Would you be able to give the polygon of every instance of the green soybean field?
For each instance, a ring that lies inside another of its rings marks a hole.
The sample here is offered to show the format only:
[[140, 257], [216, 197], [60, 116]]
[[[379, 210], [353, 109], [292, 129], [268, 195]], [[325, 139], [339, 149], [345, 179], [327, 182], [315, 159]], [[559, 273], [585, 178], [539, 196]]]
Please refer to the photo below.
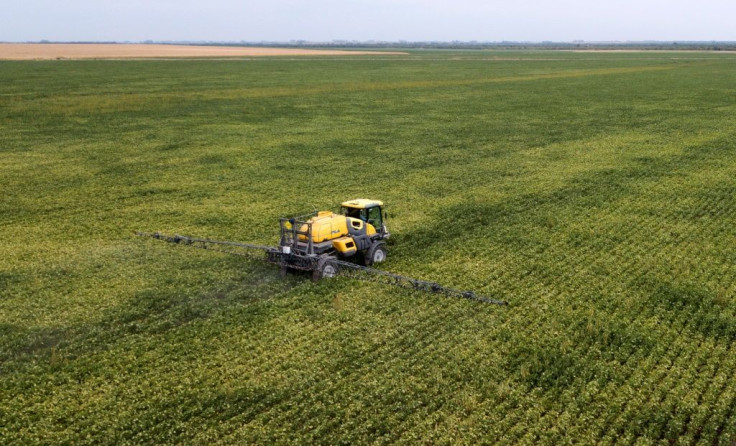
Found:
[[[736, 440], [736, 54], [720, 52], [407, 51], [407, 55], [229, 59], [0, 61], [0, 444], [734, 444]], [[136, 230], [271, 245], [278, 245], [279, 217], [332, 209], [353, 198], [382, 199], [388, 211], [388, 259], [377, 268], [510, 302], [502, 307], [339, 277], [313, 282], [304, 274], [279, 275], [279, 268], [264, 262], [135, 237]]]

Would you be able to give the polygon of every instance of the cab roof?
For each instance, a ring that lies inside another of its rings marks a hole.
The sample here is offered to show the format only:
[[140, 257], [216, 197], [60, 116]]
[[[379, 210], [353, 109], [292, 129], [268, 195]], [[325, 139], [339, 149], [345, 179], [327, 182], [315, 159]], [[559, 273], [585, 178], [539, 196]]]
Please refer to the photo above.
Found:
[[383, 206], [383, 202], [379, 200], [363, 199], [355, 199], [347, 201], [341, 203], [341, 206], [345, 207], [354, 208], [368, 208], [376, 206]]

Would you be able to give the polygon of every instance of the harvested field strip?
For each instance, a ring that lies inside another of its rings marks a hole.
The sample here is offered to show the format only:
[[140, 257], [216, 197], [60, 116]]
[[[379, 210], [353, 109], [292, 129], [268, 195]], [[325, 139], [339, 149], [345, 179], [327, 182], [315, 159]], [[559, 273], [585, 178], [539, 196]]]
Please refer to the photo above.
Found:
[[0, 60], [42, 60], [65, 59], [131, 59], [144, 58], [243, 57], [284, 56], [344, 56], [367, 55], [406, 55], [406, 52], [376, 51], [365, 51], [256, 47], [204, 45], [171, 45], [149, 44], [44, 44], [0, 43]]

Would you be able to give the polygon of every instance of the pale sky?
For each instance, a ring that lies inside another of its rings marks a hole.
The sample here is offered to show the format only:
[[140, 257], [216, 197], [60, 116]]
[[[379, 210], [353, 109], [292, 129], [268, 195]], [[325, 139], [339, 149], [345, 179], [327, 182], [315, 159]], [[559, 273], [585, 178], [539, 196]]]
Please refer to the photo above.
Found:
[[635, 41], [736, 40], [736, 0], [612, 0], [604, 1], [564, 0], [552, 1], [530, 0], [487, 1], [475, 0], [313, 0], [309, 1], [281, 0], [246, 1], [222, 0], [5, 0], [0, 17], [0, 41], [12, 42], [48, 40], [59, 41], [281, 41], [299, 40], [320, 41], [342, 40], [421, 41], [504, 41]]

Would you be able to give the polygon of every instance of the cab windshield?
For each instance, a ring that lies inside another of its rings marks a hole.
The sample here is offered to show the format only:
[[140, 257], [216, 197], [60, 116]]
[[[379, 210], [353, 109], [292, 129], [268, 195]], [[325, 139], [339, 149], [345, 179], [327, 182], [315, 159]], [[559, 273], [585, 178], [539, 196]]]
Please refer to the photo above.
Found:
[[341, 214], [353, 218], [360, 219], [364, 221], [368, 221], [368, 217], [366, 209], [354, 208], [345, 207], [341, 207]]
[[379, 231], [382, 226], [382, 218], [380, 206], [375, 206], [368, 208], [352, 208], [343, 206], [341, 209], [341, 214], [346, 216], [359, 219], [370, 224]]

